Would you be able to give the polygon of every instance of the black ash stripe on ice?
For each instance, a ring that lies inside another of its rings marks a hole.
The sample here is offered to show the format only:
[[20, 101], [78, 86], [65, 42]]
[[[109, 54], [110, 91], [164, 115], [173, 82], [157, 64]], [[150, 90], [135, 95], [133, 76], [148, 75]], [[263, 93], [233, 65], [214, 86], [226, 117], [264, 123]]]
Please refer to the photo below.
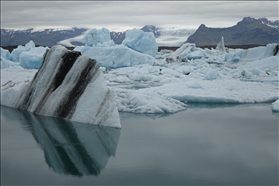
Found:
[[76, 51], [69, 51], [61, 58], [63, 58], [63, 62], [59, 68], [58, 71], [55, 76], [54, 79], [53, 83], [54, 89], [53, 91], [55, 91], [62, 83], [65, 78], [65, 77], [72, 67], [75, 62], [80, 55], [81, 57], [81, 53]]
[[41, 109], [44, 105], [49, 96], [60, 86], [68, 73], [77, 59], [81, 54], [80, 52], [73, 51], [69, 51], [61, 58], [63, 59], [61, 64], [54, 77], [52, 83], [50, 83], [51, 86], [49, 87], [40, 101], [40, 104], [38, 104], [34, 111], [35, 113], [39, 113]]
[[[78, 79], [66, 96], [63, 97], [60, 103], [61, 103], [58, 107], [54, 113], [55, 116], [70, 119], [75, 111], [76, 106], [79, 99], [85, 90], [88, 84], [94, 76], [98, 76], [100, 74], [96, 73], [97, 69], [98, 71], [98, 66], [96, 61], [92, 59], [88, 59], [87, 63], [84, 69], [82, 70]], [[94, 72], [90, 72], [93, 71], [95, 71]]]

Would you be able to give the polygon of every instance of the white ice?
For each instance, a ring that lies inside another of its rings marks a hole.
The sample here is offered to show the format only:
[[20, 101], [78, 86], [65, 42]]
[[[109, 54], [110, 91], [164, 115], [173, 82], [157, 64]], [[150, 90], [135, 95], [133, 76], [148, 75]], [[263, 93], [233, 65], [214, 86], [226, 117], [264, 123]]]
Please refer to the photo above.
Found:
[[279, 112], [279, 99], [277, 100], [276, 101], [272, 103], [272, 111], [277, 112]]
[[[96, 47], [82, 46], [74, 48], [84, 55], [97, 60], [102, 69], [109, 88], [114, 92], [118, 110], [123, 112], [144, 113], [171, 113], [186, 109], [188, 103], [192, 102], [207, 103], [258, 103], [267, 102], [271, 103], [279, 99], [279, 90], [278, 71], [279, 65], [278, 54], [273, 57], [273, 50], [277, 44], [269, 44], [266, 46], [257, 47], [249, 49], [234, 49], [226, 48], [226, 52], [215, 49], [202, 49], [191, 43], [186, 43], [175, 51], [165, 50], [159, 51], [155, 57], [138, 52], [122, 45], [118, 45], [106, 47], [102, 46]], [[27, 80], [33, 78], [27, 73], [23, 73], [26, 69], [15, 68], [11, 67], [7, 69], [1, 69], [2, 75], [6, 76], [1, 83], [1, 88], [7, 88], [12, 85], [14, 86]], [[8, 82], [10, 84], [3, 85]]]
[[157, 60], [153, 57], [149, 55], [140, 53], [133, 50], [127, 47], [120, 45], [116, 45], [118, 46], [102, 47], [96, 47], [80, 46], [75, 48], [76, 51], [80, 51], [82, 55], [86, 56], [93, 59], [96, 59], [99, 65], [99, 66], [109, 68], [118, 68], [122, 67], [133, 66], [141, 64], [149, 64], [151, 65], [156, 64]]
[[103, 46], [105, 47], [110, 46], [114, 46], [115, 44], [113, 40], [111, 40], [110, 33], [110, 31], [106, 28], [98, 29], [94, 28], [87, 33], [84, 38], [86, 47], [87, 46]]
[[24, 46], [20, 45], [10, 53], [6, 50], [1, 48], [1, 68], [6, 68], [18, 66], [29, 69], [38, 69], [42, 64], [43, 56], [48, 47], [35, 47], [35, 43], [31, 40]]
[[11, 60], [15, 62], [19, 62], [20, 54], [23, 52], [29, 51], [31, 48], [35, 48], [35, 43], [31, 40], [24, 46], [19, 45], [16, 49], [14, 49], [11, 53]]
[[[2, 75], [6, 73], [7, 77], [3, 81], [1, 77], [1, 105], [16, 108], [21, 108], [21, 102], [28, 98], [28, 106], [23, 106], [27, 111], [47, 116], [56, 116], [59, 111], [61, 103], [63, 106], [65, 100], [67, 102], [68, 97], [78, 81], [84, 74], [82, 73], [88, 65], [94, 63], [85, 56], [79, 56], [71, 68], [66, 74], [60, 85], [53, 90], [53, 83], [56, 82], [57, 75], [61, 72], [60, 67], [63, 62], [62, 58], [68, 52], [66, 48], [59, 46], [53, 46], [46, 55], [44, 64], [40, 70], [36, 75], [36, 78], [31, 81], [35, 74], [30, 72], [31, 78], [26, 78], [27, 74], [27, 70], [17, 68], [14, 72], [18, 71], [19, 72], [24, 71], [20, 76], [20, 74], [8, 73], [10, 68], [2, 69]], [[121, 128], [118, 110], [114, 99], [114, 95], [106, 85], [106, 81], [101, 70], [97, 66], [93, 66], [87, 74], [93, 77], [85, 84], [79, 84], [79, 86], [86, 86], [83, 91], [72, 110], [70, 115], [66, 115], [66, 119], [81, 122]], [[31, 93], [26, 94], [29, 90]]]
[[0, 46], [1, 52], [1, 58], [9, 60], [11, 59], [11, 55], [9, 51], [5, 49], [4, 49], [1, 47]]
[[46, 47], [34, 47], [36, 48], [31, 48], [29, 51], [23, 52], [20, 54], [19, 60], [20, 66], [24, 67], [22, 68], [33, 69], [38, 69], [42, 65], [43, 57], [44, 54], [47, 49]]
[[128, 30], [125, 34], [125, 38], [122, 43], [123, 44], [128, 47], [132, 49], [141, 53], [146, 54], [153, 56], [154, 56], [157, 54], [158, 48], [158, 44], [156, 41], [156, 39], [153, 33], [149, 32], [145, 32], [141, 30], [135, 29], [131, 30]]

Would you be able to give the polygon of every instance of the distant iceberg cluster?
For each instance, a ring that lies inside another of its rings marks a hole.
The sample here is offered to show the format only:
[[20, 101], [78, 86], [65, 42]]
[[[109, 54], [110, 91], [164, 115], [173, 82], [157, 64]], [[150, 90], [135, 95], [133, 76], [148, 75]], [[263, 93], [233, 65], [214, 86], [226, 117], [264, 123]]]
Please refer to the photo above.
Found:
[[43, 55], [48, 48], [49, 47], [35, 47], [35, 44], [32, 40], [29, 42], [24, 46], [19, 45], [19, 46], [10, 53], [9, 51], [2, 48], [1, 49], [1, 68], [7, 68], [11, 66], [20, 66], [27, 69], [39, 69], [42, 64], [43, 59]]
[[[233, 49], [225, 47], [225, 38], [221, 38], [220, 44], [216, 43], [216, 48], [204, 49], [198, 47], [193, 43], [185, 43], [175, 51], [165, 50], [158, 51], [158, 45], [153, 34], [135, 30], [128, 31], [125, 39], [122, 44], [117, 45], [111, 40], [108, 29], [93, 29], [85, 35], [85, 46], [79, 46], [74, 49], [75, 52], [80, 52], [81, 55], [95, 60], [102, 71], [105, 81], [109, 89], [113, 94], [118, 111], [148, 114], [161, 113], [159, 114], [172, 113], [187, 109], [187, 103], [272, 103], [279, 99], [278, 89], [279, 91], [278, 75], [279, 67], [278, 52], [276, 53], [277, 44], [275, 43], [248, 49]], [[30, 42], [24, 46], [20, 46], [11, 53], [1, 48], [1, 72], [3, 77], [1, 80], [1, 90], [11, 89], [15, 90], [20, 88], [21, 84], [25, 82], [30, 82], [37, 71], [41, 66], [44, 52], [48, 49], [36, 47]], [[89, 93], [84, 98], [84, 103], [98, 96], [94, 93]], [[275, 112], [278, 107], [278, 100], [271, 109]]]

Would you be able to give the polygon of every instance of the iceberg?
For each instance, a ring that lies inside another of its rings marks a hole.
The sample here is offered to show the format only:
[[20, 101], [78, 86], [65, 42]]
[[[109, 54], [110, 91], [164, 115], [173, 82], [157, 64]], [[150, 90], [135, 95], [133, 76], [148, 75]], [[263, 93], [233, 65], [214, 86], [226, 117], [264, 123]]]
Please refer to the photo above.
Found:
[[[241, 61], [246, 62], [258, 60], [264, 59], [269, 57], [274, 56], [274, 51], [277, 45], [276, 43], [272, 43], [274, 44], [269, 44], [265, 46], [261, 46], [248, 49], [237, 49], [234, 51], [226, 54], [225, 57], [225, 61], [228, 62], [237, 62]], [[278, 53], [275, 54], [278, 56]]]
[[23, 51], [24, 52], [31, 50], [31, 48], [35, 48], [35, 43], [31, 40], [26, 44], [24, 45], [26, 46], [22, 46], [20, 45], [15, 49], [11, 52], [11, 61], [18, 62], [19, 62], [20, 55]]
[[4, 50], [1, 46], [0, 48], [1, 52], [1, 58], [3, 59], [10, 60], [11, 59], [11, 55], [9, 51], [5, 49]]
[[226, 51], [224, 43], [224, 38], [222, 35], [221, 40], [218, 44], [217, 43], [216, 50], [218, 50], [222, 52], [226, 53]]
[[[215, 49], [202, 49], [197, 47], [192, 43], [185, 43], [175, 51], [164, 50], [157, 53], [156, 57], [138, 52], [124, 45], [106, 46], [80, 46], [75, 48], [73, 53], [81, 53], [83, 57], [95, 59], [100, 67], [104, 81], [113, 94], [117, 110], [123, 112], [147, 114], [156, 113], [165, 114], [174, 113], [187, 108], [187, 104], [192, 102], [205, 103], [261, 103], [265, 102], [270, 103], [279, 99], [278, 91], [279, 83], [278, 79], [279, 75], [278, 70], [279, 63], [278, 59], [277, 44], [270, 44], [264, 46], [247, 49], [233, 49], [227, 48], [227, 53], [221, 52]], [[25, 87], [32, 79], [36, 72], [34, 69], [23, 69], [18, 67], [2, 68], [1, 86], [2, 96], [10, 97], [16, 98], [20, 97], [12, 94], [19, 94], [21, 87]], [[90, 108], [93, 97], [98, 97], [97, 93], [93, 92], [84, 96], [84, 107], [79, 107], [82, 114], [87, 112], [86, 107]], [[48, 100], [48, 104], [53, 104], [56, 108], [56, 103]], [[52, 82], [54, 73], [49, 79]], [[77, 82], [72, 82], [74, 87]], [[106, 93], [100, 93], [103, 97]], [[50, 74], [55, 70], [50, 70]], [[3, 93], [9, 90], [9, 93]], [[56, 69], [52, 67], [49, 69]]]
[[273, 102], [271, 107], [272, 111], [277, 112], [279, 112], [279, 99], [277, 100], [274, 102]]
[[101, 46], [105, 47], [110, 46], [114, 46], [115, 44], [113, 40], [111, 40], [110, 33], [110, 31], [109, 30], [105, 28], [99, 29], [94, 28], [87, 33], [84, 38], [85, 42], [85, 46], [96, 46], [101, 47]]
[[187, 62], [189, 60], [193, 60], [203, 58], [208, 58], [208, 55], [205, 50], [196, 47], [196, 44], [192, 43], [185, 43], [175, 51], [172, 53], [170, 57], [175, 60], [176, 59], [180, 59], [180, 61]]
[[105, 47], [96, 47], [80, 46], [75, 48], [75, 51], [80, 51], [83, 56], [87, 56], [87, 57], [96, 59], [98, 63], [99, 66], [109, 68], [117, 68], [133, 66], [143, 64], [147, 64], [152, 65], [157, 63], [157, 60], [153, 57], [149, 55], [137, 52], [131, 49], [124, 46], [115, 45], [117, 46]]
[[31, 48], [29, 51], [23, 52], [20, 54], [19, 61], [20, 66], [24, 67], [22, 68], [33, 69], [38, 69], [42, 65], [43, 57], [44, 53], [46, 52], [47, 48], [43, 47], [34, 47], [36, 48]]
[[158, 87], [153, 87], [144, 89], [140, 89], [142, 94], [145, 92], [152, 93], [156, 93], [161, 95], [167, 97], [183, 102], [192, 103], [266, 103], [271, 102], [279, 98], [278, 91], [278, 87], [270, 84], [266, 84], [255, 82], [247, 82], [236, 80], [217, 80], [211, 81], [195, 80], [196, 82], [194, 87], [193, 84], [195, 82], [184, 82], [168, 83]]
[[45, 53], [42, 66], [35, 75], [31, 82], [26, 83], [24, 82], [1, 91], [1, 104], [5, 106], [26, 110], [30, 112], [47, 116], [58, 117], [80, 122], [108, 126], [121, 128], [119, 116], [114, 97], [114, 95], [107, 86], [102, 72], [99, 68], [96, 61], [85, 56], [81, 56], [80, 52], [70, 51], [63, 47], [58, 45], [53, 47]]
[[1, 61], [1, 68], [7, 68], [17, 66], [19, 66], [19, 64], [14, 62], [1, 57], [0, 59]]
[[125, 38], [122, 42], [122, 44], [132, 49], [141, 53], [147, 54], [153, 56], [154, 56], [157, 54], [158, 50], [158, 44], [156, 41], [156, 39], [153, 33], [149, 32], [145, 32], [141, 30], [134, 29], [132, 30], [128, 30], [126, 33]]

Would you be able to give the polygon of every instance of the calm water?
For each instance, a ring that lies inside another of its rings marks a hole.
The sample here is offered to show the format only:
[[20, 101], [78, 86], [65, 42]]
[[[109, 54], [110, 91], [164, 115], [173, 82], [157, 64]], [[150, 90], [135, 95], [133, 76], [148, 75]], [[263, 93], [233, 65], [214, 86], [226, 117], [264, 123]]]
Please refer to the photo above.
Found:
[[149, 185], [278, 185], [278, 114], [272, 112], [269, 104], [258, 104], [256, 105], [189, 105], [188, 110], [171, 115], [147, 115], [121, 114], [122, 130], [118, 129], [68, 122], [63, 120], [35, 115], [1, 106], [1, 177], [2, 185]]

